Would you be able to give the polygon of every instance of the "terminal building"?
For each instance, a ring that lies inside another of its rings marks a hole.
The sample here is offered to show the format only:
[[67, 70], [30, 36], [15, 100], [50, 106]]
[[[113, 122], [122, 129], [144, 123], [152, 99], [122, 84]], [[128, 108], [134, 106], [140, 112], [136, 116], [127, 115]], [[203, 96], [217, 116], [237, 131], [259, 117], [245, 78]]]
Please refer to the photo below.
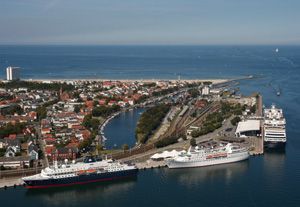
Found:
[[7, 80], [9, 81], [20, 80], [20, 71], [19, 69], [21, 68], [17, 67], [7, 67]]
[[252, 136], [256, 136], [260, 134], [261, 134], [260, 124], [260, 120], [247, 120], [239, 122], [235, 133], [236, 137], [243, 137]]

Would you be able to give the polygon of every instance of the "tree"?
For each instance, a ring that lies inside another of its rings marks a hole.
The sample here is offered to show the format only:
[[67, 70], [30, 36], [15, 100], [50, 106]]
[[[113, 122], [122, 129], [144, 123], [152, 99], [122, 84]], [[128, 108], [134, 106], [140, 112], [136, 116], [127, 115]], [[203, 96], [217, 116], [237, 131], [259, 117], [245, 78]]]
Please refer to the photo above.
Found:
[[76, 113], [80, 112], [80, 106], [78, 105], [76, 105], [74, 109], [75, 114]]
[[129, 147], [125, 142], [122, 146], [122, 150], [128, 150], [129, 148]]
[[103, 150], [104, 146], [102, 144], [98, 144], [100, 145], [97, 145], [96, 150], [97, 148], [98, 152]]
[[96, 107], [99, 103], [99, 102], [95, 100], [94, 102], [93, 100], [93, 106]]
[[191, 146], [196, 146], [197, 145], [196, 142], [195, 138], [192, 138], [190, 141]]
[[256, 109], [256, 105], [253, 105], [250, 109], [251, 114], [252, 113], [255, 113]]
[[192, 138], [193, 137], [197, 137], [198, 136], [198, 132], [195, 130], [194, 129], [191, 133]]

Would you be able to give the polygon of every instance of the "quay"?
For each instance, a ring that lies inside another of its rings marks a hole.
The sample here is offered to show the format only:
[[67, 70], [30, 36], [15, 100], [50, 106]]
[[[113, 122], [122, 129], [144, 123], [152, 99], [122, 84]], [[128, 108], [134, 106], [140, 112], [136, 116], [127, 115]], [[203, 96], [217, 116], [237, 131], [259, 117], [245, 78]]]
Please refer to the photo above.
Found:
[[25, 184], [21, 179], [20, 177], [15, 177], [17, 178], [10, 178], [8, 179], [4, 178], [0, 179], [0, 189], [2, 189], [5, 188], [3, 189], [14, 187], [14, 188], [16, 187], [25, 186]]
[[143, 162], [141, 162], [135, 163], [138, 169], [140, 170], [151, 169], [155, 168], [166, 167], [166, 164], [164, 160], [160, 161], [154, 161], [150, 159], [147, 160]]

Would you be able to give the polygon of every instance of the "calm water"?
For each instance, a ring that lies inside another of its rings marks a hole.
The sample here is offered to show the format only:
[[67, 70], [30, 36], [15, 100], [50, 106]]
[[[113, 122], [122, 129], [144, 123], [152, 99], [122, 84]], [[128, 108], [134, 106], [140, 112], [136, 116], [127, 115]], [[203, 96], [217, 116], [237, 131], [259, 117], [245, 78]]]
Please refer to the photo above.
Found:
[[99, 78], [99, 76], [105, 79], [120, 79], [133, 78], [131, 79], [170, 78], [177, 79], [179, 74], [183, 79], [216, 78], [232, 78], [250, 75], [270, 74], [275, 68], [284, 67], [290, 67], [296, 69], [299, 59], [299, 47], [283, 46], [279, 47], [279, 53], [274, 53], [276, 46], [0, 46], [0, 78], [6, 78], [6, 66], [17, 66], [21, 67], [21, 78], [30, 78], [34, 79], [41, 78]]
[[[107, 149], [111, 149], [112, 148], [117, 149], [121, 149], [122, 144], [126, 143], [129, 146], [133, 147], [137, 141], [135, 137], [135, 129], [137, 125], [137, 121], [138, 121], [142, 113], [146, 111], [146, 108], [138, 108], [131, 111], [125, 112], [127, 113], [122, 113], [118, 116], [111, 120], [104, 130], [105, 137], [107, 138], [106, 144], [105, 145]], [[117, 147], [113, 146], [117, 143]]]
[[[257, 75], [264, 74], [264, 78], [240, 81], [240, 92], [244, 95], [248, 95], [254, 92], [260, 92], [263, 96], [263, 103], [269, 107], [272, 102], [283, 108], [287, 123], [287, 134], [288, 142], [285, 151], [267, 151], [263, 156], [251, 157], [248, 161], [225, 165], [194, 169], [170, 170], [166, 168], [144, 171], [140, 171], [137, 178], [50, 189], [28, 190], [21, 188], [4, 190], [0, 190], [0, 198], [3, 204], [29, 206], [39, 205], [44, 206], [159, 206], [202, 206], [299, 206], [300, 200], [298, 195], [300, 191], [300, 133], [298, 129], [300, 121], [300, 91], [300, 47], [279, 47], [279, 53], [274, 53], [276, 46], [258, 47], [249, 47], [245, 46], [237, 47], [224, 46], [220, 47], [173, 47], [72, 47], [8, 47], [0, 47], [0, 66], [4, 71], [6, 58], [13, 65], [22, 66], [28, 78], [47, 77], [47, 68], [53, 68], [52, 75], [73, 77], [80, 76], [82, 67], [88, 71], [81, 74], [92, 75], [101, 67], [101, 73], [110, 78], [172, 78], [178, 75], [187, 78], [216, 78], [239, 77], [251, 74]], [[112, 136], [122, 138], [121, 142], [130, 137], [117, 130], [118, 134]], [[64, 65], [64, 57], [72, 57], [74, 73], [67, 72], [73, 70], [67, 58]], [[59, 67], [67, 68], [65, 74], [58, 75]], [[281, 91], [281, 97], [276, 96], [276, 91]], [[129, 116], [129, 121], [137, 117]], [[115, 125], [112, 120], [111, 125]]]

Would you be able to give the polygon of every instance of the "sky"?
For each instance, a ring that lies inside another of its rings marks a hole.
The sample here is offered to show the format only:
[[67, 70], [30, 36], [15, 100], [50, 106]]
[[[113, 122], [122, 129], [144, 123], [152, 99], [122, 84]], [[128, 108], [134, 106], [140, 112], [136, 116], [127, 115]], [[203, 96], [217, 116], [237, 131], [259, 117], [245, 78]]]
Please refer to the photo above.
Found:
[[233, 45], [296, 45], [300, 45], [300, 0], [172, 0], [0, 0], [0, 45]]

